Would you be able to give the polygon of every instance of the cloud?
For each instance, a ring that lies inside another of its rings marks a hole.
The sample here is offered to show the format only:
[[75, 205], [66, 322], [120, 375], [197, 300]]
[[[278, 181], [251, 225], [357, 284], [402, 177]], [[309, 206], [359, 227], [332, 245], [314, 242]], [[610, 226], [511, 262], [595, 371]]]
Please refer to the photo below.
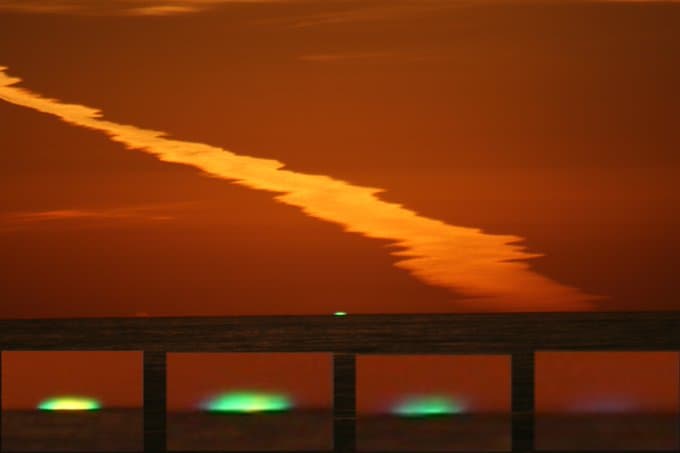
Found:
[[[68, 124], [99, 132], [127, 148], [151, 154], [161, 161], [187, 165], [202, 171], [207, 175], [256, 190], [269, 192], [279, 202], [299, 209], [306, 215], [322, 221], [340, 225], [344, 231], [391, 244], [389, 253], [396, 259], [394, 265], [406, 271], [424, 283], [452, 290], [466, 297], [468, 302], [478, 309], [518, 311], [561, 308], [588, 309], [595, 297], [572, 287], [564, 285], [534, 271], [526, 261], [540, 255], [527, 251], [520, 243], [522, 238], [510, 235], [487, 234], [478, 229], [459, 226], [421, 215], [400, 204], [386, 201], [379, 196], [381, 189], [356, 185], [325, 175], [301, 173], [286, 169], [282, 162], [239, 154], [217, 146], [169, 138], [166, 133], [118, 123], [105, 119], [100, 111], [89, 107], [47, 98], [16, 86], [18, 79], [9, 76], [0, 67], [0, 99], [12, 104], [55, 116]], [[57, 218], [78, 215], [91, 215], [87, 210], [55, 214]], [[28, 219], [56, 217], [53, 212], [23, 217]], [[95, 215], [111, 215], [110, 211], [95, 211]]]
[[197, 13], [223, 4], [274, 3], [303, 1], [305, 0], [0, 0], [0, 12], [6, 11], [13, 12], [44, 14], [71, 14], [104, 15], [157, 16], [175, 15]]
[[[426, 16], [456, 9], [488, 5], [518, 4], [527, 3], [522, 0], [364, 0], [356, 1], [311, 0], [325, 6], [326, 10], [309, 14], [272, 20], [266, 22], [282, 24], [296, 28], [303, 28], [321, 26], [364, 23], [372, 23], [411, 20], [420, 16]], [[541, 4], [590, 3], [680, 3], [680, 0], [542, 0]]]
[[77, 9], [77, 5], [74, 4], [74, 2], [66, 0], [55, 0], [51, 2], [40, 0], [0, 0], [0, 11], [8, 11], [34, 13], [65, 13], [72, 12]]
[[0, 214], [0, 225], [10, 229], [19, 229], [36, 225], [48, 223], [79, 220], [90, 221], [134, 220], [153, 221], [166, 221], [174, 219], [174, 216], [166, 214], [169, 209], [178, 205], [176, 204], [159, 204], [157, 205], [131, 206], [95, 209], [81, 208], [72, 208], [16, 212]]
[[[333, 24], [388, 21], [412, 17], [416, 14], [424, 14], [457, 7], [466, 4], [475, 4], [471, 1], [453, 0], [399, 0], [391, 2], [362, 2], [345, 9], [319, 13], [298, 18], [291, 24], [295, 27], [306, 27]], [[480, 0], [476, 3], [487, 3], [487, 0]]]
[[193, 6], [169, 5], [160, 5], [158, 6], [151, 6], [128, 9], [126, 14], [145, 16], [161, 16], [192, 13], [201, 11], [200, 8]]
[[316, 54], [302, 55], [298, 57], [298, 60], [307, 62], [328, 63], [337, 63], [370, 60], [377, 60], [388, 59], [395, 56], [395, 54], [388, 52], [358, 52], [356, 53], [338, 53]]
[[388, 64], [409, 62], [410, 63], [418, 63], [441, 60], [447, 56], [430, 54], [422, 54], [415, 52], [405, 52], [375, 51], [373, 52], [335, 52], [312, 54], [298, 55], [297, 60], [310, 63], [327, 64]]
[[[313, 14], [297, 15], [273, 21], [297, 27], [308, 27], [320, 25], [398, 20], [458, 7], [481, 5], [493, 3], [507, 3], [520, 2], [524, 0], [342, 0], [0, 0], [0, 12], [12, 12], [46, 14], [120, 15], [125, 16], [164, 16], [190, 14], [208, 11], [221, 5], [236, 4], [274, 4], [279, 3], [302, 4], [311, 4], [322, 6], [326, 10]], [[545, 3], [581, 2], [626, 3], [678, 3], [680, 0], [545, 0]]]

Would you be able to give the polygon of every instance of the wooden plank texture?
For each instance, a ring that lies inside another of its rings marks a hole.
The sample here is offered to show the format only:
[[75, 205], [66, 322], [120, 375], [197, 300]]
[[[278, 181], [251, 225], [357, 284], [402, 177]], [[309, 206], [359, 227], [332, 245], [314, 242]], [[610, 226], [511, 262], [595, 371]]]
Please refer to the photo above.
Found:
[[444, 315], [359, 315], [343, 317], [323, 316], [306, 316], [206, 318], [152, 318], [24, 320], [0, 320], [0, 350], [156, 350], [160, 347], [167, 351], [180, 352], [189, 351], [292, 352], [411, 353], [416, 354], [441, 353], [510, 353], [521, 350], [562, 349], [585, 350], [677, 350], [680, 345], [680, 312], [647, 313], [620, 313], [476, 314]]

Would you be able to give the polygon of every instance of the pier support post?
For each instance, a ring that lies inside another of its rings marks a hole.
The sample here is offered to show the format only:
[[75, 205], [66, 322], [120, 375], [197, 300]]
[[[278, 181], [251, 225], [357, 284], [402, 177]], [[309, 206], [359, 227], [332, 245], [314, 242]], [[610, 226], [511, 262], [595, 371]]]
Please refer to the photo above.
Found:
[[512, 353], [512, 451], [526, 453], [534, 450], [534, 355], [533, 351]]
[[3, 436], [1, 431], [2, 429], [2, 378], [3, 374], [2, 373], [2, 353], [0, 350], [0, 452], [3, 451], [2, 446], [2, 438]]
[[166, 451], [166, 356], [165, 352], [152, 351], [144, 351], [144, 452], [157, 452], [161, 453]]
[[356, 450], [356, 360], [354, 354], [341, 353], [334, 355], [334, 453], [354, 453]]

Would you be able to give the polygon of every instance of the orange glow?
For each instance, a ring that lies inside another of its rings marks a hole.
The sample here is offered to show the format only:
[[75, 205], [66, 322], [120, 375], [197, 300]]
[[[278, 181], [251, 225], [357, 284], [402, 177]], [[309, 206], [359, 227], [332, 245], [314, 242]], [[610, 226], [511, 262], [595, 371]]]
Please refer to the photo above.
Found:
[[0, 67], [0, 100], [56, 116], [70, 124], [102, 132], [128, 148], [140, 150], [154, 155], [162, 161], [189, 165], [204, 171], [207, 175], [224, 179], [254, 189], [275, 192], [275, 200], [300, 208], [305, 214], [318, 219], [342, 225], [346, 231], [361, 234], [370, 238], [390, 241], [393, 246], [392, 255], [400, 258], [395, 264], [426, 284], [447, 288], [466, 296], [469, 303], [480, 309], [526, 310], [554, 307], [567, 310], [588, 308], [588, 302], [596, 297], [547, 278], [531, 270], [526, 260], [540, 255], [529, 253], [519, 242], [523, 238], [516, 236], [487, 234], [477, 229], [461, 227], [419, 215], [399, 204], [380, 200], [380, 189], [355, 185], [323, 175], [305, 174], [284, 169], [284, 164], [278, 161], [239, 155], [221, 148], [201, 143], [169, 139], [165, 133], [103, 120], [100, 111], [86, 106], [62, 103], [14, 86], [20, 79], [10, 77]]
[[677, 352], [663, 351], [606, 351], [548, 351], [536, 353], [536, 411], [540, 413], [664, 413], [678, 413], [680, 395], [678, 362], [680, 356]]
[[55, 397], [71, 397], [79, 399], [87, 397], [97, 401], [105, 408], [141, 408], [143, 403], [143, 380], [142, 353], [134, 351], [3, 351], [1, 357], [3, 365], [2, 376], [2, 409], [7, 411], [16, 410], [31, 410]]

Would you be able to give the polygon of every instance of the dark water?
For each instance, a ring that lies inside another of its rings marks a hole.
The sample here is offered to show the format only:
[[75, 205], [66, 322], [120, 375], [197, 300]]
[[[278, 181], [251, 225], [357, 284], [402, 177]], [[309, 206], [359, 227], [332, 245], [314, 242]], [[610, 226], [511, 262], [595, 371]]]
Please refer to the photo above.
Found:
[[509, 451], [511, 447], [511, 417], [507, 415], [468, 415], [463, 415], [429, 418], [404, 418], [385, 416], [359, 417], [357, 425], [357, 445], [359, 450], [370, 451]]
[[[168, 450], [223, 451], [332, 450], [333, 427], [331, 411], [301, 411], [279, 414], [233, 416], [188, 412], [167, 414]], [[140, 410], [105, 410], [94, 412], [67, 413], [63, 412], [11, 411], [3, 413], [2, 426], [3, 451], [143, 451], [143, 418]], [[362, 416], [357, 420], [357, 447], [361, 451], [509, 451], [511, 447], [510, 417], [506, 415], [458, 415], [450, 417], [409, 419], [387, 416]], [[541, 415], [536, 418], [536, 450], [585, 451], [628, 450], [662, 451], [677, 450], [679, 443], [677, 414], [620, 414], [616, 415]]]
[[679, 430], [680, 425], [678, 414], [642, 414], [631, 413], [606, 415], [596, 414], [574, 415], [541, 415], [536, 417], [535, 444], [537, 450], [559, 450], [563, 451], [578, 450], [677, 450], [680, 445]]
[[[228, 416], [191, 412], [170, 413], [168, 417], [168, 450], [270, 450], [332, 450], [333, 432], [332, 416], [331, 412], [296, 412], [281, 414]], [[429, 451], [464, 450], [507, 451], [511, 446], [510, 416], [504, 415], [461, 415], [449, 417], [408, 419], [390, 416], [371, 416], [359, 417], [357, 424], [357, 444], [360, 451]]]
[[167, 419], [167, 450], [238, 450], [242, 451], [313, 450], [331, 450], [333, 446], [333, 417], [331, 411], [294, 411], [289, 413], [234, 415], [215, 414], [196, 412], [179, 412], [169, 413]]
[[124, 409], [116, 410], [109, 410], [78, 412], [8, 411], [2, 413], [2, 447], [3, 451], [143, 451], [143, 411], [139, 409]]

